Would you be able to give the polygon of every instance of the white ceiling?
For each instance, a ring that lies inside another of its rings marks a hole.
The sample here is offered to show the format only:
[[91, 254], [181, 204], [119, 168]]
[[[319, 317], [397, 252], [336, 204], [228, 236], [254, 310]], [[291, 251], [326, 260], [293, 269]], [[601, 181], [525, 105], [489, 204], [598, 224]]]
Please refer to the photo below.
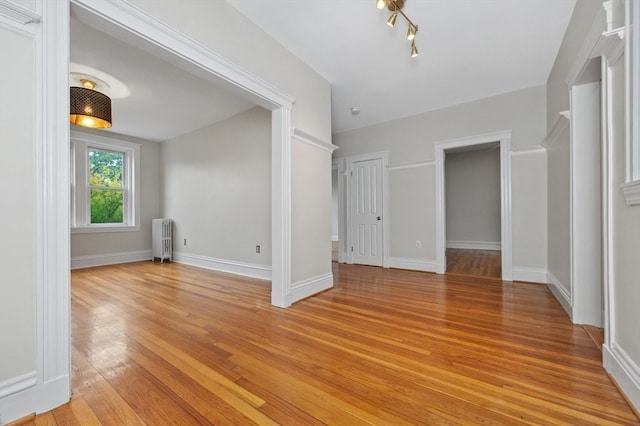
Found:
[[[375, 0], [226, 0], [233, 6], [332, 83], [332, 126], [335, 133], [537, 85], [543, 85], [548, 78], [575, 4], [577, 0], [407, 0], [403, 10], [420, 29], [415, 42], [421, 54], [416, 58], [410, 58], [410, 43], [405, 39], [407, 28], [400, 16], [394, 28], [385, 25], [390, 11], [375, 9]], [[361, 113], [355, 117], [349, 110], [354, 106], [360, 107]]]
[[[421, 54], [416, 58], [409, 57], [410, 43], [405, 39], [406, 25], [400, 16], [394, 29], [385, 24], [390, 11], [376, 9], [374, 0], [225, 0], [237, 9], [329, 81], [332, 89], [332, 133], [340, 132], [541, 84], [546, 82], [574, 7], [576, 0], [406, 0], [404, 11], [419, 27], [416, 43]], [[225, 119], [255, 106], [246, 96], [235, 91], [229, 84], [209, 78], [205, 80], [176, 59], [156, 51], [131, 35], [120, 32], [72, 7], [71, 44], [71, 61], [111, 74], [129, 87], [131, 95], [123, 99], [113, 99], [113, 126], [109, 131], [156, 141], [167, 140]], [[360, 115], [351, 115], [352, 106], [360, 107]]]

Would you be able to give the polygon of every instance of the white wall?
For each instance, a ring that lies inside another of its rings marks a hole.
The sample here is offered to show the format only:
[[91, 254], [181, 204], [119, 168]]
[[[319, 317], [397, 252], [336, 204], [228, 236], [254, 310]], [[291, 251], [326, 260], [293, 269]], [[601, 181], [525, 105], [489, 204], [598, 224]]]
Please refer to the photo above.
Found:
[[[0, 158], [0, 168], [4, 176], [0, 181], [0, 190], [3, 200], [3, 207], [0, 211], [0, 223], [5, 224], [0, 249], [0, 267], [2, 274], [0, 281], [0, 395], [4, 391], [8, 380], [36, 371], [36, 319], [35, 315], [36, 307], [36, 214], [35, 210], [36, 188], [35, 130], [32, 124], [36, 110], [35, 91], [35, 72], [34, 63], [35, 47], [32, 38], [0, 27], [0, 49], [3, 53], [3, 64], [0, 71], [0, 132], [3, 142], [3, 154]], [[0, 411], [0, 424], [3, 415]]]
[[[174, 250], [185, 255], [192, 255], [271, 267], [271, 113], [263, 108], [257, 107], [210, 126], [162, 143], [163, 195], [163, 216], [174, 220]], [[260, 254], [256, 253], [256, 245], [261, 245]]]
[[[617, 382], [622, 385], [636, 409], [640, 411], [640, 329], [639, 325], [640, 317], [640, 205], [628, 206], [620, 187], [625, 180], [624, 173], [625, 168], [624, 127], [624, 98], [625, 94], [624, 69], [623, 61], [619, 61], [612, 71], [614, 106], [613, 115], [614, 119], [612, 127], [614, 138], [611, 142], [613, 147], [612, 187], [613, 195], [613, 266], [613, 280], [611, 292], [613, 324], [611, 324], [610, 351], [614, 354], [617, 364], [626, 367], [624, 372], [620, 367], [612, 368], [610, 363], [607, 368]], [[637, 115], [632, 119], [639, 120]]]
[[565, 290], [567, 295], [571, 295], [570, 264], [570, 147], [569, 127], [568, 123], [563, 123], [564, 129], [552, 145], [547, 149], [548, 177], [548, 270], [553, 280]]
[[500, 149], [489, 150], [485, 149], [453, 153], [446, 153], [445, 164], [446, 220], [446, 235], [447, 247], [487, 249], [500, 249], [501, 233], [500, 160]]
[[[294, 286], [310, 278], [320, 277], [331, 272], [331, 153], [313, 145], [294, 138], [292, 146], [292, 156], [295, 160], [292, 164], [292, 228], [297, 233], [292, 242], [292, 264], [296, 266], [292, 271], [292, 282]], [[322, 186], [317, 186], [315, 182], [327, 182]]]
[[[546, 103], [545, 86], [539, 86], [405, 118], [334, 135], [334, 143], [340, 147], [335, 156], [341, 157], [388, 150], [389, 154], [389, 210], [390, 256], [429, 261], [435, 260], [435, 171], [433, 163], [435, 155], [433, 144], [437, 142], [512, 129], [512, 148], [518, 151], [512, 166], [512, 187], [518, 187], [519, 191], [512, 191], [512, 210], [524, 214], [513, 216], [513, 242], [513, 266], [538, 271], [546, 270], [546, 162], [540, 157], [539, 146], [546, 133], [545, 107]], [[416, 247], [416, 240], [421, 240], [421, 248]]]
[[160, 144], [136, 138], [97, 131], [92, 131], [74, 126], [74, 130], [82, 133], [99, 135], [140, 144], [140, 208], [140, 230], [123, 232], [71, 233], [71, 248], [72, 266], [87, 266], [112, 262], [115, 257], [119, 261], [149, 259], [151, 254], [151, 220], [161, 216], [161, 185]]

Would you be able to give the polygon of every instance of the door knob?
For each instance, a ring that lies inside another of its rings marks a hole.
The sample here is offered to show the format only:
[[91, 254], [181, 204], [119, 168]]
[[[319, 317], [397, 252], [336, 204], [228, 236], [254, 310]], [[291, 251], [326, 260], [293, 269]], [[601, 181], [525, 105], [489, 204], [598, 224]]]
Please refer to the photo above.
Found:
[[380, 221], [381, 220], [381, 216], [377, 216], [377, 220]]

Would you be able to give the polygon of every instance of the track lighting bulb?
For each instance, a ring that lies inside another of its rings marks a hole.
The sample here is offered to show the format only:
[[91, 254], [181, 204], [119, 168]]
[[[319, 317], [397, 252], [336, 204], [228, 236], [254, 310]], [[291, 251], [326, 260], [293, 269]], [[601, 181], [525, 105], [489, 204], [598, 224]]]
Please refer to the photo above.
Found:
[[394, 12], [389, 18], [387, 21], [387, 24], [392, 27], [394, 26], [397, 18], [397, 12]]
[[417, 27], [412, 26], [414, 25], [409, 24], [407, 34], [407, 40], [411, 41], [415, 39], [417, 30]]
[[379, 9], [383, 9], [386, 5], [386, 1], [384, 0], [376, 0], [376, 8]]
[[411, 48], [411, 57], [413, 58], [417, 57], [419, 53], [417, 48], [415, 44], [415, 41], [412, 41]]

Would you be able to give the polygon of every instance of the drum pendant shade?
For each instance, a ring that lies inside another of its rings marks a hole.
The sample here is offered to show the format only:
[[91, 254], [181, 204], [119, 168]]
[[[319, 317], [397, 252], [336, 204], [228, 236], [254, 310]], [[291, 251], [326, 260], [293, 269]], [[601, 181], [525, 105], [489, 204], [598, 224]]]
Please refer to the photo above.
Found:
[[111, 111], [111, 99], [102, 93], [88, 88], [80, 87], [70, 87], [70, 122], [80, 126], [92, 128], [108, 128], [112, 126]]

